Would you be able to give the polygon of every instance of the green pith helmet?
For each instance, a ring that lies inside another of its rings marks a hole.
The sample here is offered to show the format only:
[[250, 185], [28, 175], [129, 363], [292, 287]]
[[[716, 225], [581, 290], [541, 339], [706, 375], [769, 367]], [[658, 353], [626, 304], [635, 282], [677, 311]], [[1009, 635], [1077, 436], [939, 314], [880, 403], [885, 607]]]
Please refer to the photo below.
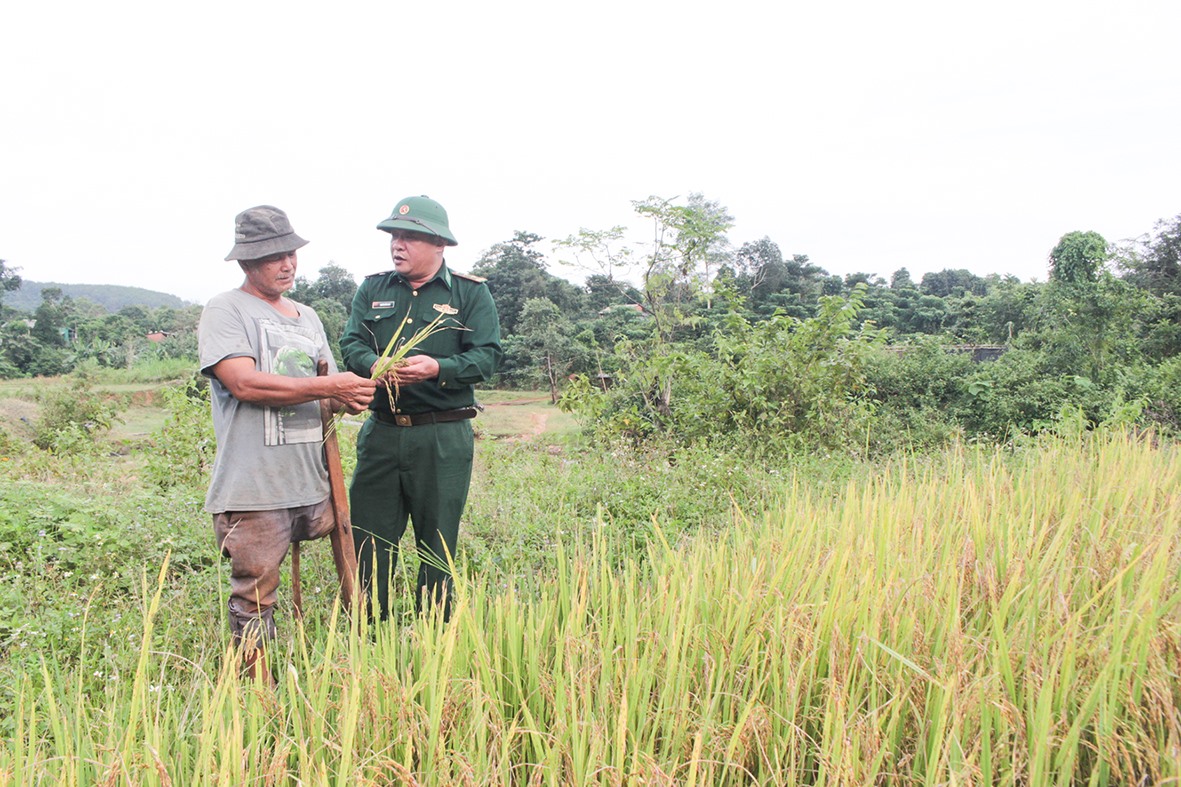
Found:
[[389, 232], [396, 230], [409, 230], [435, 235], [443, 239], [447, 245], [453, 246], [458, 244], [449, 227], [447, 214], [442, 205], [422, 194], [422, 196], [409, 197], [399, 201], [389, 217], [377, 225], [377, 229]]

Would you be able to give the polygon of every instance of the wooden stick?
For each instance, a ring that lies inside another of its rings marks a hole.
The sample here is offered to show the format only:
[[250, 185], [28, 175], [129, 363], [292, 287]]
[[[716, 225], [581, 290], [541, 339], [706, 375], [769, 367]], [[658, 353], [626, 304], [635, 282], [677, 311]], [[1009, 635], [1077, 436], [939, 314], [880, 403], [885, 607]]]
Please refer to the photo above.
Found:
[[292, 590], [293, 614], [295, 620], [303, 620], [302, 593], [300, 579], [300, 545], [298, 541], [292, 544], [292, 567], [291, 578]]
[[[332, 409], [329, 400], [320, 400], [321, 415], [325, 453], [330, 485], [330, 496], [336, 521], [336, 525], [330, 535], [334, 561], [338, 575], [342, 602], [346, 609], [351, 608], [355, 600], [355, 581], [357, 574], [357, 564], [349, 510], [347, 490], [345, 485]], [[318, 375], [327, 376], [327, 361], [320, 360], [318, 364]]]

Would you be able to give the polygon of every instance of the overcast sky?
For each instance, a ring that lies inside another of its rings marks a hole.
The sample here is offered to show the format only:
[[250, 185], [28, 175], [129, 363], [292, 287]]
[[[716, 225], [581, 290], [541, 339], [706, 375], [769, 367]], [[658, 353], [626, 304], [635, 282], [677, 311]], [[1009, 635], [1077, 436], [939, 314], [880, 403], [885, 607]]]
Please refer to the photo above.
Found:
[[374, 228], [403, 196], [425, 193], [445, 204], [460, 245], [447, 255], [452, 267], [467, 271], [488, 247], [524, 229], [551, 239], [623, 223], [642, 241], [649, 229], [632, 210], [632, 200], [703, 193], [734, 215], [733, 246], [768, 236], [787, 254], [805, 254], [830, 273], [871, 272], [885, 277], [905, 266], [914, 277], [947, 267], [1045, 280], [1047, 253], [1066, 231], [1095, 230], [1113, 242], [1150, 231], [1155, 221], [1181, 214], [1181, 2], [1161, 1], [842, 2], [460, 2], [54, 2], [5, 2], [0, 10], [0, 256], [29, 280], [143, 286], [199, 302], [242, 281], [239, 269], [222, 259], [233, 244], [233, 215], [264, 202], [284, 208], [309, 245], [300, 251], [300, 273], [311, 278], [331, 260], [360, 277], [389, 267], [387, 236]]

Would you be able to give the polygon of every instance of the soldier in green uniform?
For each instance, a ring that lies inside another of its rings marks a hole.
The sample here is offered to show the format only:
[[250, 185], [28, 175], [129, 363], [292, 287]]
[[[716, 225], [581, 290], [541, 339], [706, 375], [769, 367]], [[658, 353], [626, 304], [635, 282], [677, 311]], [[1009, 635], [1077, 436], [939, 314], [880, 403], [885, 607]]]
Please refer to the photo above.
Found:
[[502, 358], [499, 323], [491, 294], [482, 279], [451, 271], [444, 260], [445, 248], [457, 244], [442, 205], [424, 196], [404, 198], [377, 228], [390, 233], [393, 270], [367, 276], [355, 295], [340, 347], [346, 368], [367, 377], [405, 317], [404, 338], [442, 316], [449, 329], [438, 332], [411, 351], [389, 382], [395, 397], [381, 384], [370, 407], [372, 414], [362, 427], [357, 441], [357, 463], [349, 496], [360, 574], [383, 621], [389, 615], [389, 591], [400, 542], [408, 521], [412, 522], [421, 565], [418, 575], [416, 605], [419, 611], [437, 607], [445, 620], [450, 612], [452, 582], [447, 559], [455, 555], [460, 520], [469, 490], [474, 442], [470, 419], [476, 415], [473, 386], [491, 378]]

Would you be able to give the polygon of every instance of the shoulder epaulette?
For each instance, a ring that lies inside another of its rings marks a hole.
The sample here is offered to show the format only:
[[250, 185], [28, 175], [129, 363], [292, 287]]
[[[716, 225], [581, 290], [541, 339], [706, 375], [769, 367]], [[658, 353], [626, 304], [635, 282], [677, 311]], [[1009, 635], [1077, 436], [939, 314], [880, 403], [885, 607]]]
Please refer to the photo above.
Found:
[[366, 275], [365, 277], [366, 279], [389, 274], [395, 272], [392, 270], [384, 270], [386, 271], [381, 271]]
[[464, 279], [478, 283], [483, 283], [488, 280], [484, 277], [479, 276], [472, 274], [462, 273], [455, 271], [451, 271], [451, 275]]

